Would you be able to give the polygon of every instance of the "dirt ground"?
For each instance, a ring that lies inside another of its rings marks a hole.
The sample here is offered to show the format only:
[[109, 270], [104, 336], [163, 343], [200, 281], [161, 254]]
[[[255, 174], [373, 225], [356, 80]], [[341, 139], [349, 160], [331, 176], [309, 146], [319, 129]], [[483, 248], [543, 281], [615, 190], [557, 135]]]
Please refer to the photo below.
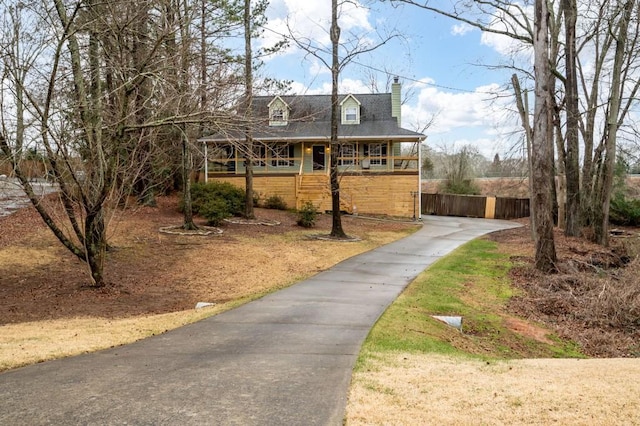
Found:
[[344, 216], [343, 227], [347, 233], [360, 237], [362, 241], [355, 243], [320, 242], [308, 238], [309, 234], [328, 233], [330, 229], [330, 216], [319, 215], [317, 227], [307, 230], [296, 225], [296, 216], [291, 212], [257, 209], [258, 218], [279, 221], [279, 226], [225, 224], [222, 235], [196, 236], [170, 235], [158, 232], [161, 227], [181, 224], [182, 216], [177, 210], [177, 197], [161, 197], [157, 208], [139, 207], [129, 209], [112, 220], [109, 229], [111, 247], [105, 269], [108, 286], [98, 290], [89, 287], [89, 276], [84, 264], [62, 247], [32, 208], [25, 208], [8, 217], [0, 218], [0, 307], [0, 324], [90, 316], [108, 319], [175, 312], [193, 308], [198, 301], [222, 303], [271, 290], [274, 286], [287, 284], [327, 268], [337, 261], [406, 235], [398, 232], [413, 227], [408, 223], [373, 221]]
[[556, 228], [554, 238], [558, 260], [556, 265], [558, 270], [556, 274], [542, 274], [534, 269], [534, 251], [527, 219], [521, 219], [523, 227], [491, 234], [488, 238], [498, 242], [500, 250], [509, 254], [516, 265], [510, 272], [511, 283], [520, 291], [510, 301], [508, 310], [519, 317], [544, 324], [559, 336], [576, 342], [582, 352], [590, 356], [603, 358], [626, 357], [640, 357], [640, 253], [640, 228], [613, 228], [609, 247], [603, 247], [579, 238], [565, 237], [562, 230]]

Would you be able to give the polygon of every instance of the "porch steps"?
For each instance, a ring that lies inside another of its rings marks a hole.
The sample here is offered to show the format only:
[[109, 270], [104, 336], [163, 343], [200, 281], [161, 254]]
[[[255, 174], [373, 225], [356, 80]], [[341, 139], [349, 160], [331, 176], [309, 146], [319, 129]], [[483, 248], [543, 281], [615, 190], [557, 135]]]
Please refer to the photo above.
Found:
[[[330, 211], [332, 207], [330, 185], [329, 176], [322, 174], [308, 174], [299, 176], [296, 198], [298, 210], [308, 201], [312, 202], [319, 212]], [[344, 202], [341, 196], [341, 210], [351, 212], [351, 207]]]

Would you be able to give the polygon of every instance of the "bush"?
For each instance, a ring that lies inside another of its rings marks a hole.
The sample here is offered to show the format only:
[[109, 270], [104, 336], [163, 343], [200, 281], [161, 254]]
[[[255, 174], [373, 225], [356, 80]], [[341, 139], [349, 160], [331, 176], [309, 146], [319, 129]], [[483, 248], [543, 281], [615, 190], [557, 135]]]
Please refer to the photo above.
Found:
[[467, 195], [480, 195], [480, 189], [472, 180], [467, 179], [457, 181], [449, 180], [444, 181], [440, 188], [441, 192], [450, 194]]
[[227, 204], [227, 211], [230, 216], [239, 216], [243, 214], [245, 202], [245, 191], [227, 182], [210, 182], [208, 183], [194, 183], [191, 190], [192, 202], [192, 209], [194, 214], [204, 215], [202, 210], [205, 205], [214, 200], [221, 200]]
[[307, 201], [298, 212], [298, 217], [297, 224], [302, 227], [309, 228], [315, 226], [315, 221], [317, 217], [318, 212], [315, 206], [309, 201]]
[[232, 216], [229, 210], [229, 206], [225, 200], [220, 198], [214, 198], [207, 201], [204, 205], [200, 206], [199, 214], [207, 220], [207, 224], [213, 226], [219, 226], [225, 218]]
[[629, 199], [620, 193], [619, 193], [611, 199], [610, 214], [610, 223], [623, 226], [640, 226], [640, 200], [636, 199]]
[[265, 208], [269, 209], [286, 210], [287, 206], [283, 199], [279, 196], [277, 195], [273, 195], [271, 196], [265, 200], [264, 205]]

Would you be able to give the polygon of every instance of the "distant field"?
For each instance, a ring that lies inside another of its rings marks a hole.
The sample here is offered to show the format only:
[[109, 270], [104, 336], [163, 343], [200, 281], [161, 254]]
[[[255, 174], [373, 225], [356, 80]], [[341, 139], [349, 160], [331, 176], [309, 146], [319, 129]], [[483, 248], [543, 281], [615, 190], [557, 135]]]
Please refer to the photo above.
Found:
[[[479, 178], [473, 179], [473, 182], [480, 187], [481, 195], [485, 195], [506, 197], [525, 198], [529, 197], [528, 186], [528, 179], [525, 177], [519, 177], [517, 178]], [[630, 195], [636, 197], [640, 197], [640, 175], [631, 175], [627, 177], [627, 184], [631, 192]], [[441, 179], [422, 179], [422, 191], [428, 193], [438, 193], [439, 186], [443, 180]]]

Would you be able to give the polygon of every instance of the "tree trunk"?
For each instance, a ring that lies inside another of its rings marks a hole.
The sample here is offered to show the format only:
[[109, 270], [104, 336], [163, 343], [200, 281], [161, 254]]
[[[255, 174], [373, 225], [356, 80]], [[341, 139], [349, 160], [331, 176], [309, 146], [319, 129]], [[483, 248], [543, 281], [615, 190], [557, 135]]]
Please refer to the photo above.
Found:
[[531, 203], [536, 225], [535, 254], [535, 265], [538, 270], [548, 273], [556, 270], [556, 254], [553, 234], [552, 203], [550, 185], [552, 174], [551, 153], [553, 145], [550, 135], [550, 116], [552, 108], [548, 84], [550, 73], [548, 51], [548, 21], [549, 17], [546, 0], [535, 0], [535, 20], [534, 43], [535, 65], [535, 101], [534, 122], [532, 146], [532, 186]]
[[[151, 91], [151, 81], [144, 76], [148, 54], [149, 37], [149, 6], [145, 0], [132, 7], [144, 8], [139, 15], [139, 21], [133, 42], [132, 57], [133, 64], [136, 74], [142, 76], [135, 94], [135, 115], [136, 123], [140, 126], [147, 122], [150, 116], [148, 101]], [[142, 128], [137, 133], [138, 141], [137, 160], [140, 165], [140, 173], [133, 186], [133, 190], [140, 205], [155, 207], [157, 203], [154, 187], [152, 152], [152, 144], [148, 131]]]
[[581, 235], [580, 210], [580, 183], [579, 160], [579, 109], [578, 84], [576, 62], [576, 35], [577, 5], [576, 0], [563, 0], [562, 5], [564, 13], [565, 29], [565, 57], [566, 77], [565, 81], [566, 103], [566, 155], [565, 162], [566, 184], [566, 208], [565, 235], [577, 237]]
[[193, 213], [191, 193], [191, 175], [193, 159], [191, 149], [189, 149], [189, 140], [184, 128], [181, 132], [182, 146], [182, 172], [183, 188], [184, 218], [183, 229], [188, 230], [194, 230], [198, 229], [193, 220]]
[[[528, 185], [530, 194], [533, 194], [533, 174], [532, 155], [531, 150], [533, 135], [529, 119], [528, 100], [527, 91], [522, 91], [519, 80], [516, 74], [514, 73], [511, 80], [513, 85], [517, 107], [525, 134], [525, 138], [527, 157], [528, 179]], [[536, 236], [535, 232], [536, 228], [535, 223], [535, 215], [530, 213], [530, 226], [532, 239], [535, 240]]]
[[92, 281], [92, 286], [97, 288], [105, 286], [104, 275], [104, 263], [107, 245], [106, 240], [104, 215], [104, 211], [102, 205], [97, 205], [87, 213], [85, 221], [85, 250], [87, 258], [86, 261], [90, 270]]
[[251, 0], [244, 0], [244, 18], [245, 56], [244, 60], [245, 86], [244, 100], [245, 102], [245, 119], [246, 123], [245, 132], [245, 209], [244, 215], [246, 219], [251, 219], [255, 217], [253, 201], [253, 153], [252, 120], [253, 73], [252, 48], [252, 33]]
[[594, 222], [595, 239], [597, 243], [605, 246], [609, 245], [609, 214], [611, 197], [613, 186], [613, 178], [615, 165], [618, 124], [621, 100], [621, 87], [623, 83], [621, 79], [624, 57], [627, 46], [627, 33], [635, 1], [629, 0], [624, 4], [615, 33], [615, 42], [616, 46], [612, 73], [610, 106], [607, 117], [607, 126], [605, 134], [606, 140], [603, 167], [601, 175], [602, 179], [598, 201], [601, 201], [595, 206], [600, 209], [598, 219]]
[[332, 17], [330, 35], [332, 46], [332, 64], [331, 71], [332, 75], [331, 112], [331, 136], [330, 143], [331, 153], [330, 157], [331, 161], [330, 168], [330, 183], [332, 202], [332, 229], [330, 235], [335, 238], [348, 238], [342, 227], [340, 208], [340, 192], [338, 174], [338, 153], [339, 149], [338, 140], [338, 119], [339, 115], [338, 92], [339, 60], [338, 53], [340, 34], [340, 29], [337, 19], [337, 0], [332, 0]]

